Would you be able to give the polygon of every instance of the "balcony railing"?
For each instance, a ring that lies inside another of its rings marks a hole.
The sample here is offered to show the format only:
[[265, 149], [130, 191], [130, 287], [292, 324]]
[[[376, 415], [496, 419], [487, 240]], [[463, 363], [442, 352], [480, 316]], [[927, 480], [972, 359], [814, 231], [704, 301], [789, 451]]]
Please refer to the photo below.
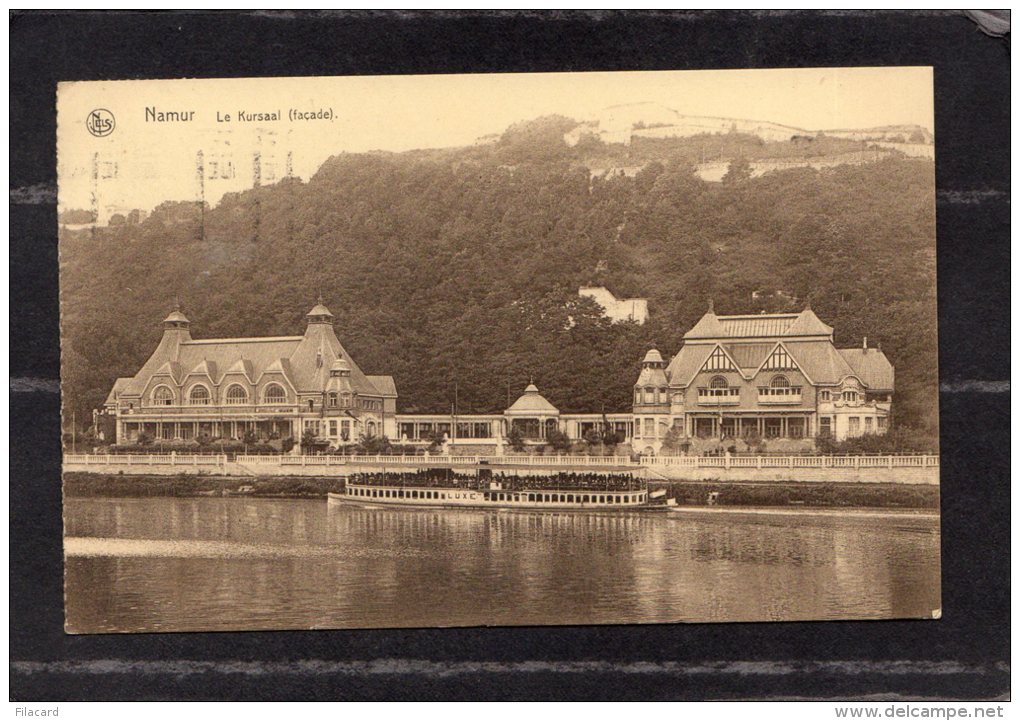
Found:
[[774, 388], [770, 387], [758, 387], [758, 402], [762, 404], [800, 404], [802, 400], [802, 391], [801, 387]]
[[740, 403], [740, 389], [737, 387], [729, 387], [727, 388], [698, 388], [698, 404], [711, 406], [728, 405], [735, 405]]

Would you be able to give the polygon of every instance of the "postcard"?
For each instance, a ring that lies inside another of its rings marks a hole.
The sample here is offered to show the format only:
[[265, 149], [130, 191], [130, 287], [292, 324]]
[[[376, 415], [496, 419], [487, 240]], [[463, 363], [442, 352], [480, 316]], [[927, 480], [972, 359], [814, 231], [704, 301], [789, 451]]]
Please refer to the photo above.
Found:
[[930, 67], [63, 82], [57, 101], [66, 631], [72, 633], [938, 618], [941, 613], [933, 86]]

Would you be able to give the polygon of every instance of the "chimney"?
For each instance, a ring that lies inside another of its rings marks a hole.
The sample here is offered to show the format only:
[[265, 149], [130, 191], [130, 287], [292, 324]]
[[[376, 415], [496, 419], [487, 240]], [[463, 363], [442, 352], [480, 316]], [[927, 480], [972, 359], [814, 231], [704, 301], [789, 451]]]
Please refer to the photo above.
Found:
[[863, 350], [866, 352], [868, 349], [867, 336], [863, 336]]

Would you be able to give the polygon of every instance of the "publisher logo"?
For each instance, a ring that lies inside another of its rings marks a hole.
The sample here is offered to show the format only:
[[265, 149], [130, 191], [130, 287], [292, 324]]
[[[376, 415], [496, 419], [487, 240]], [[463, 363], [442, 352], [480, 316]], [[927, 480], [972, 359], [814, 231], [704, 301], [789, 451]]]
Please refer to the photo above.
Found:
[[113, 115], [110, 111], [100, 108], [90, 112], [86, 120], [86, 127], [91, 134], [97, 137], [104, 137], [110, 135], [113, 131], [115, 127], [115, 120]]

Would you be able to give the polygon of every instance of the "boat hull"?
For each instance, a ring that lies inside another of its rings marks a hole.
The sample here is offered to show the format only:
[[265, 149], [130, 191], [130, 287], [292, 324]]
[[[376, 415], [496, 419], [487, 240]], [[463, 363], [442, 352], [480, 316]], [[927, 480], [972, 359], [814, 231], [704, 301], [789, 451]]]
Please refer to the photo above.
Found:
[[654, 510], [665, 510], [665, 505], [649, 504], [647, 491], [634, 491], [623, 493], [594, 493], [535, 490], [522, 492], [482, 491], [467, 489], [422, 489], [349, 487], [342, 493], [328, 493], [328, 503], [370, 508], [462, 509], [570, 512], [628, 512]]

